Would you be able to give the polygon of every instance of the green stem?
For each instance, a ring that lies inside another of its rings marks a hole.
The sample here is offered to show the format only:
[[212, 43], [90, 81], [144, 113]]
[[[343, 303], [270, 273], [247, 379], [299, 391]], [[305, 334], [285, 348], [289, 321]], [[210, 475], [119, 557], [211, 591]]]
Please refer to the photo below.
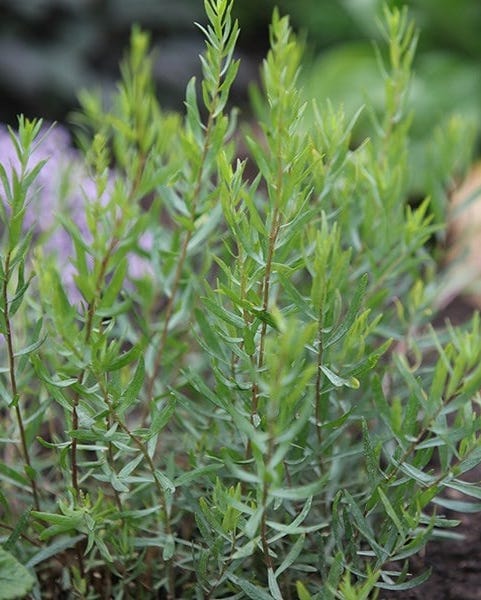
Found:
[[[217, 108], [217, 103], [221, 82], [221, 65], [219, 64], [217, 83], [217, 88], [212, 108], [209, 113], [208, 120], [206, 125], [200, 162], [195, 180], [195, 185], [190, 210], [190, 216], [192, 227], [188, 229], [185, 233], [175, 271], [171, 294], [165, 308], [165, 315], [159, 343], [152, 371], [147, 383], [147, 400], [146, 410], [149, 410], [150, 405], [154, 398], [154, 385], [161, 367], [166, 345], [170, 321], [173, 315], [176, 297], [180, 286], [181, 278], [187, 258], [188, 246], [195, 230], [194, 225], [198, 203], [200, 198], [205, 167], [215, 120], [215, 115]], [[143, 414], [143, 421], [148, 415]]]
[[[106, 274], [109, 261], [118, 243], [116, 236], [114, 236], [111, 241], [107, 250], [102, 260], [96, 283], [94, 296], [90, 302], [88, 308], [85, 329], [85, 342], [88, 346], [92, 334], [94, 318]], [[80, 390], [74, 393], [72, 405], [72, 428], [74, 435], [72, 438], [71, 453], [71, 469], [72, 487], [78, 500], [80, 491], [78, 477], [77, 440], [75, 433], [79, 428], [78, 410], [80, 398]], [[79, 387], [82, 385], [86, 374], [86, 368], [83, 368], [77, 376], [77, 380]]]
[[[93, 327], [93, 323], [99, 298], [110, 258], [116, 248], [118, 241], [115, 235], [111, 241], [107, 250], [102, 260], [96, 283], [94, 296], [89, 304], [85, 329], [85, 342], [88, 346], [91, 336]], [[80, 388], [74, 395], [72, 405], [72, 430], [74, 434], [72, 438], [71, 453], [71, 469], [72, 487], [74, 491], [76, 502], [80, 497], [77, 438], [75, 434], [79, 429], [78, 409], [80, 400]], [[78, 564], [81, 578], [85, 580], [86, 572], [83, 554], [80, 544], [77, 544], [76, 551]], [[79, 388], [83, 383], [86, 375], [87, 369], [83, 368], [77, 377]]]
[[321, 428], [321, 403], [323, 379], [323, 375], [321, 368], [323, 361], [324, 350], [323, 341], [324, 315], [323, 315], [325, 296], [325, 289], [320, 300], [318, 322], [318, 341], [317, 364], [317, 369], [315, 387], [315, 418], [316, 432], [319, 445], [322, 439]]
[[[145, 463], [153, 478], [154, 483], [160, 502], [160, 510], [161, 516], [165, 530], [168, 536], [172, 535], [172, 531], [167, 506], [166, 495], [157, 477], [154, 463], [143, 442], [137, 435], [135, 435], [116, 413], [108, 395], [108, 391], [105, 386], [104, 382], [99, 381], [99, 385], [102, 391], [104, 400], [108, 407], [112, 419], [119, 427], [130, 439], [144, 457]], [[167, 596], [168, 600], [175, 598], [175, 583], [172, 558], [166, 561], [168, 593]]]
[[6, 331], [5, 335], [6, 339], [9, 368], [10, 385], [12, 392], [12, 400], [15, 408], [15, 412], [19, 430], [23, 456], [27, 467], [27, 476], [30, 483], [35, 509], [39, 512], [40, 506], [38, 492], [33, 472], [26, 436], [22, 413], [20, 405], [20, 400], [17, 383], [15, 353], [14, 354], [12, 328], [10, 318], [8, 291], [8, 285], [11, 275], [10, 266], [12, 251], [10, 250], [6, 256], [4, 269], [3, 294], [4, 316]]

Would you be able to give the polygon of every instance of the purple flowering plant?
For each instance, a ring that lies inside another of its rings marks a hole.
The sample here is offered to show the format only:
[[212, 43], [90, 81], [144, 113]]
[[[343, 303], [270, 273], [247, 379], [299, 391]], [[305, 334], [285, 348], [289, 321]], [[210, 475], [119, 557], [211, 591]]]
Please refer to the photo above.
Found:
[[[69, 133], [64, 127], [56, 125], [48, 127], [43, 126], [38, 135], [41, 141], [34, 146], [26, 166], [42, 163], [42, 167], [29, 189], [25, 202], [25, 213], [23, 219], [23, 232], [32, 230], [43, 258], [54, 256], [62, 278], [62, 284], [70, 301], [75, 304], [82, 299], [75, 282], [74, 245], [68, 230], [62, 225], [62, 220], [68, 215], [88, 244], [93, 239], [88, 227], [86, 215], [86, 205], [98, 202], [105, 204], [113, 192], [115, 173], [109, 171], [105, 187], [99, 198], [97, 185], [94, 178], [86, 166], [78, 150], [74, 149]], [[139, 252], [147, 254], [152, 249], [152, 231], [143, 233], [138, 239], [137, 246], [129, 257], [127, 277], [133, 280], [153, 276], [149, 261], [143, 259]], [[19, 163], [14, 140], [5, 126], [0, 126], [0, 155], [7, 179], [11, 183], [12, 172], [18, 171]], [[2, 199], [6, 198], [4, 186], [0, 182], [0, 191]], [[38, 268], [42, 268], [42, 258], [38, 258]]]
[[[302, 54], [287, 20], [275, 11], [270, 32], [271, 49], [262, 67], [262, 93], [256, 93], [255, 124], [238, 127], [236, 110], [228, 110], [229, 91], [239, 66], [234, 53], [239, 30], [229, 0], [206, 0], [207, 24], [199, 25], [206, 39], [202, 81], [188, 83], [184, 115], [163, 112], [155, 95], [148, 35], [135, 28], [116, 94], [108, 103], [89, 91], [80, 93], [82, 111], [75, 117], [77, 148], [64, 128], [19, 118], [18, 130], [0, 130], [0, 204], [2, 245], [0, 255], [0, 414], [0, 598], [164, 598], [343, 599], [380, 598], [383, 590], [404, 590], [422, 583], [430, 572], [411, 574], [409, 559], [438, 535], [448, 536], [456, 523], [444, 516], [444, 509], [472, 510], [481, 488], [463, 475], [481, 462], [481, 422], [476, 415], [481, 379], [481, 329], [477, 316], [467, 327], [435, 331], [429, 324], [437, 289], [436, 265], [426, 243], [439, 229], [425, 200], [415, 209], [408, 204], [409, 79], [417, 35], [405, 12], [386, 9], [383, 24], [389, 54], [385, 66], [385, 113], [373, 116], [372, 138], [357, 144], [350, 139], [355, 121], [328, 103], [307, 103], [296, 83]], [[447, 135], [462, 135], [462, 119]], [[453, 501], [452, 491], [466, 499]]]

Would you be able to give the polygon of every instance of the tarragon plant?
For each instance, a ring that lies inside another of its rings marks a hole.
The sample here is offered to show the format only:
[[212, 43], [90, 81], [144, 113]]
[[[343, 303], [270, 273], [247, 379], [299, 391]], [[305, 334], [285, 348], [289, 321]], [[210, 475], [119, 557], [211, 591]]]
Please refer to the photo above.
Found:
[[[464, 480], [464, 474], [481, 462], [479, 391], [481, 380], [481, 330], [477, 316], [466, 328], [433, 330], [430, 307], [437, 292], [432, 242], [444, 224], [439, 204], [435, 216], [428, 201], [409, 205], [409, 81], [417, 34], [404, 11], [385, 10], [383, 24], [388, 52], [378, 49], [385, 80], [384, 114], [370, 113], [373, 135], [364, 141], [350, 139], [356, 118], [322, 99], [307, 100], [297, 85], [302, 53], [286, 18], [274, 13], [270, 33], [271, 49], [262, 67], [261, 88], [255, 95], [255, 117], [239, 124], [228, 95], [236, 74], [235, 44], [239, 31], [228, 0], [206, 0], [207, 23], [200, 27], [206, 39], [202, 81], [188, 83], [184, 115], [162, 111], [152, 83], [148, 35], [135, 28], [117, 92], [108, 102], [87, 91], [80, 95], [82, 110], [75, 118], [81, 151], [68, 150], [62, 131], [20, 117], [18, 130], [1, 136], [2, 251], [0, 265], [1, 399], [0, 598], [28, 597], [355, 600], [382, 597], [383, 590], [401, 590], [421, 584], [430, 573], [410, 574], [409, 560], [434, 536], [449, 535], [456, 522], [445, 517], [445, 509], [478, 510], [481, 487]], [[462, 120], [445, 135], [461, 138]]]

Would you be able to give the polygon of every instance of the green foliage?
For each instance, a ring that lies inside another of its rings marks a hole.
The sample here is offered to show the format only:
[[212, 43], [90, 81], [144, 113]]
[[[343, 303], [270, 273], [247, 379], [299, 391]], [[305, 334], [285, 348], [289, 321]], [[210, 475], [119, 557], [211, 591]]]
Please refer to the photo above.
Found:
[[11, 600], [17, 598], [23, 598], [31, 589], [34, 583], [34, 579], [28, 570], [9, 553], [0, 547], [0, 600]]
[[[480, 23], [481, 11], [468, 0], [464, 0], [454, 5], [448, 0], [422, 2], [396, 0], [388, 3], [408, 11], [411, 17], [422, 25], [422, 33], [409, 88], [408, 104], [411, 111], [409, 166], [410, 170], [410, 191], [412, 195], [429, 194], [432, 198], [434, 212], [443, 220], [442, 208], [445, 203], [446, 175], [437, 165], [439, 159], [451, 149], [459, 156], [466, 152], [472, 152], [474, 142], [479, 136], [481, 83], [477, 75], [477, 56], [481, 50], [477, 33]], [[309, 40], [314, 44], [336, 41], [319, 52], [311, 53], [303, 73], [302, 84], [307, 98], [329, 97], [333, 102], [344, 105], [347, 115], [354, 114], [361, 102], [366, 102], [377, 111], [382, 112], [385, 104], [385, 76], [379, 66], [379, 58], [372, 50], [372, 39], [380, 46], [378, 53], [385, 56], [384, 47], [380, 45], [386, 33], [376, 25], [383, 4], [382, 0], [372, 0], [362, 3], [334, 3], [334, 10], [319, 10], [316, 0], [304, 0], [292, 6], [293, 18], [310, 32]], [[370, 134], [369, 114], [365, 112], [358, 121], [353, 132], [354, 139], [361, 140]], [[454, 173], [462, 171], [462, 160]], [[440, 145], [446, 146], [443, 153], [440, 149]], [[435, 130], [436, 140], [431, 136]], [[462, 122], [457, 118], [463, 114]]]
[[[0, 170], [4, 191], [1, 320], [6, 366], [1, 372], [2, 424], [1, 500], [4, 548], [37, 577], [37, 593], [45, 584], [45, 571], [55, 568], [70, 592], [84, 598], [128, 597], [353, 599], [376, 598], [382, 589], [401, 590], [421, 584], [430, 574], [410, 575], [408, 560], [433, 538], [458, 524], [444, 517], [443, 509], [479, 510], [479, 503], [448, 498], [451, 489], [479, 502], [481, 490], [463, 476], [481, 462], [479, 403], [481, 326], [477, 317], [465, 328], [430, 329], [430, 303], [436, 292], [436, 266], [426, 244], [440, 226], [443, 210], [433, 219], [429, 199], [410, 207], [408, 88], [417, 35], [404, 10], [385, 10], [383, 24], [388, 51], [383, 65], [384, 111], [369, 107], [371, 135], [355, 147], [351, 140], [356, 121], [328, 101], [306, 106], [299, 84], [301, 50], [286, 19], [275, 10], [270, 31], [271, 48], [262, 67], [262, 88], [256, 95], [257, 121], [238, 128], [235, 111], [227, 112], [229, 92], [239, 67], [233, 53], [239, 30], [229, 0], [206, 0], [205, 52], [201, 58], [203, 81], [188, 83], [184, 115], [163, 112], [154, 96], [148, 35], [135, 28], [116, 97], [108, 108], [93, 93], [81, 93], [82, 112], [76, 118], [93, 196], [85, 199], [83, 225], [66, 211], [57, 220], [71, 239], [75, 289], [69, 287], [57, 257], [33, 250], [38, 239], [23, 227], [27, 204], [36, 201], [34, 181], [43, 164], [29, 165], [33, 145], [39, 143], [40, 123], [20, 120], [18, 134], [11, 133], [20, 166], [11, 172], [6, 162]], [[433, 159], [448, 172], [458, 158], [442, 147]], [[128, 270], [139, 259], [144, 268], [135, 273]]]

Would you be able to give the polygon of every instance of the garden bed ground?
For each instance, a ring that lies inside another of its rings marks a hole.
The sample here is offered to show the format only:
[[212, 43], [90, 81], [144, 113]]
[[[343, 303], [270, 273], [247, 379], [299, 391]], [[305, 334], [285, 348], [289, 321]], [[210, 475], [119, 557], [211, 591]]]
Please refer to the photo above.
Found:
[[[412, 562], [412, 573], [417, 574], [422, 572], [428, 568], [432, 569], [431, 577], [421, 586], [413, 590], [394, 593], [382, 593], [379, 600], [481, 600], [481, 570], [479, 566], [481, 562], [481, 517], [478, 513], [459, 515], [454, 513], [449, 515], [450, 518], [458, 518], [463, 521], [456, 531], [466, 536], [460, 541], [437, 541], [429, 544], [422, 556], [417, 556]], [[481, 470], [478, 474], [478, 481], [481, 475]]]

